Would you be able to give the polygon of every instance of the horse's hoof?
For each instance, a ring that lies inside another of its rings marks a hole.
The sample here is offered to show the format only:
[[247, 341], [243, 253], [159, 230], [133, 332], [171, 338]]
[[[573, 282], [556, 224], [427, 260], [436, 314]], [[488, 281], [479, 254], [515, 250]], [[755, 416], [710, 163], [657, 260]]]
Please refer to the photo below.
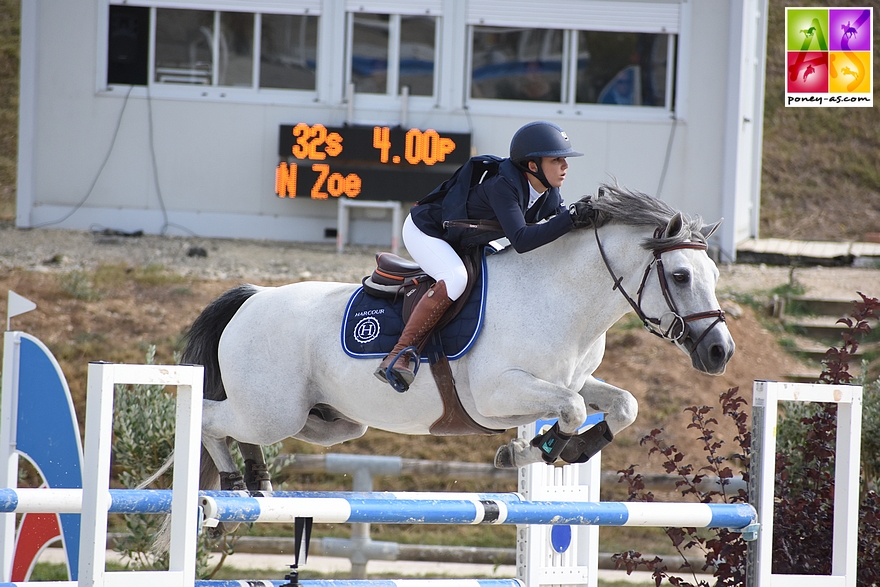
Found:
[[247, 489], [243, 476], [238, 472], [220, 472], [220, 490], [246, 491]]
[[254, 492], [257, 491], [271, 491], [272, 489], [270, 477], [266, 463], [258, 463], [251, 459], [245, 460], [245, 467], [244, 482], [248, 491]]
[[223, 537], [224, 533], [219, 527], [214, 527], [212, 528], [205, 528], [205, 532], [209, 540], [218, 540]]
[[504, 445], [499, 447], [496, 453], [494, 461], [494, 466], [499, 469], [515, 469], [516, 467], [513, 461], [513, 457], [509, 445]]

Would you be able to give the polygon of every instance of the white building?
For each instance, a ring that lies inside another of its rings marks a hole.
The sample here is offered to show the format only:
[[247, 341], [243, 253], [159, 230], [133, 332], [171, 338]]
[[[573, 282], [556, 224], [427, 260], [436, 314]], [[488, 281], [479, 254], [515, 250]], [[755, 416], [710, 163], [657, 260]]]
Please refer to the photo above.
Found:
[[[563, 193], [572, 202], [614, 176], [624, 186], [660, 196], [682, 211], [725, 222], [715, 239], [724, 260], [735, 258], [736, 243], [757, 235], [767, 0], [247, 0], [23, 0], [22, 5], [21, 99], [17, 221], [19, 227], [47, 227], [332, 242], [337, 232], [337, 197], [415, 202], [472, 153], [506, 154], [513, 131], [528, 121], [545, 118], [561, 125], [585, 157], [573, 158]], [[370, 208], [353, 210], [350, 235], [354, 243], [388, 244], [390, 211]]]

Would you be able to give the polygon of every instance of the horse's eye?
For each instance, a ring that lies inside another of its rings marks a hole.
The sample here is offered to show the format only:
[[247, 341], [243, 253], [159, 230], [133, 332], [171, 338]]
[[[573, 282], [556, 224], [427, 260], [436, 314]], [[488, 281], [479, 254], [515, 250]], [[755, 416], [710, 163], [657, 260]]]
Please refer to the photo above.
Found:
[[690, 273], [687, 271], [682, 270], [673, 272], [673, 278], [675, 282], [681, 284], [688, 283], [690, 279]]

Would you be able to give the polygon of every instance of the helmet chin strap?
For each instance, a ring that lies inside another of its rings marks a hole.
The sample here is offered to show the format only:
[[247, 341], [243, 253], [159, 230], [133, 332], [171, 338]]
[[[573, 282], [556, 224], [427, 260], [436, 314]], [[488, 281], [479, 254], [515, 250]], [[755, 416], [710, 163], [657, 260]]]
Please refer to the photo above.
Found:
[[532, 171], [529, 167], [527, 163], [522, 166], [525, 171], [530, 174], [537, 178], [546, 189], [550, 189], [552, 187], [549, 182], [544, 173], [539, 161], [535, 161], [537, 169], [537, 171]]

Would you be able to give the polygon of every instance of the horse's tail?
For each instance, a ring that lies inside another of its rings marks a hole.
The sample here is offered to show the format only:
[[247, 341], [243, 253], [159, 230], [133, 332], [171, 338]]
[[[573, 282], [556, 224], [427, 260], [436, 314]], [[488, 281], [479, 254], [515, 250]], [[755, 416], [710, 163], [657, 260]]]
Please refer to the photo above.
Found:
[[[233, 316], [249, 298], [261, 289], [257, 286], [246, 283], [225, 292], [205, 308], [193, 323], [186, 337], [186, 344], [181, 357], [181, 363], [202, 365], [204, 369], [204, 399], [219, 401], [226, 399], [226, 393], [221, 377], [218, 354], [220, 337]], [[220, 480], [218, 468], [203, 445], [201, 449], [199, 484], [200, 489], [215, 490], [220, 488]], [[166, 516], [152, 544], [152, 551], [158, 554], [168, 551], [170, 544], [170, 516]], [[163, 472], [171, 462], [173, 456], [163, 466]], [[150, 482], [159, 476], [159, 472], [147, 481]]]
[[204, 398], [218, 401], [226, 399], [226, 392], [221, 377], [218, 356], [219, 341], [224, 330], [232, 318], [246, 300], [259, 291], [257, 286], [250, 284], [243, 284], [224, 293], [205, 308], [193, 323], [186, 337], [187, 341], [181, 359], [183, 364], [195, 364], [204, 366]]
[[[216, 490], [220, 488], [219, 472], [213, 460], [203, 445], [201, 449], [199, 489]], [[154, 554], [160, 555], [169, 551], [171, 535], [171, 515], [165, 515], [161, 525], [155, 536], [151, 545], [151, 549]], [[173, 453], [158, 472], [140, 484], [138, 488], [143, 488], [164, 473], [173, 462]]]

